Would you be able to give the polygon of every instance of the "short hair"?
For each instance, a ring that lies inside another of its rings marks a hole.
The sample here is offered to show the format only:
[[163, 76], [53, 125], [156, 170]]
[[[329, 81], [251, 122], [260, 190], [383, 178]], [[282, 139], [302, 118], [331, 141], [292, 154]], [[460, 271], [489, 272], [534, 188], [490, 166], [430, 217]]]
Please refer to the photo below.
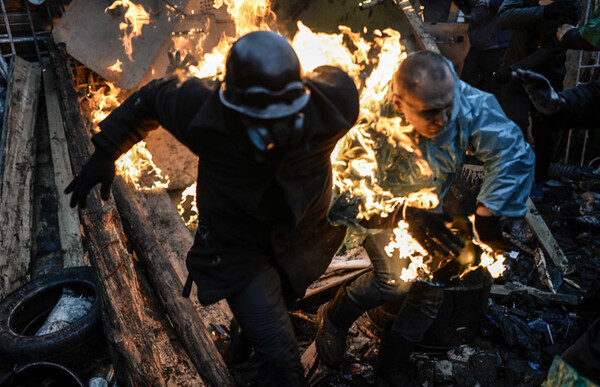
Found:
[[436, 82], [445, 80], [447, 76], [452, 74], [451, 69], [446, 59], [441, 55], [432, 51], [420, 51], [409, 54], [400, 65], [398, 69], [394, 75], [393, 80], [397, 92], [403, 90], [409, 92], [415, 91], [416, 87], [426, 79]]

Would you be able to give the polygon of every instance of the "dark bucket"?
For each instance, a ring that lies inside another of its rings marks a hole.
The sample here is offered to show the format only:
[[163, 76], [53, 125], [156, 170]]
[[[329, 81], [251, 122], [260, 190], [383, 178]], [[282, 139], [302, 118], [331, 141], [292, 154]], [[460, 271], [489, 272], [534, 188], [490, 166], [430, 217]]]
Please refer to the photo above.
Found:
[[36, 386], [55, 387], [84, 387], [79, 378], [70, 370], [58, 364], [46, 362], [36, 362], [22, 365], [16, 368], [6, 375], [0, 381], [0, 387], [32, 387]]
[[[477, 336], [481, 320], [488, 301], [492, 280], [486, 269], [479, 269], [466, 275], [464, 279], [452, 286], [444, 289], [444, 298], [442, 306], [436, 319], [433, 324], [426, 333], [424, 338], [420, 345], [424, 347], [442, 349], [469, 343]], [[368, 316], [375, 326], [382, 329], [388, 321], [392, 321], [403, 303], [401, 301], [396, 303], [384, 305], [373, 309], [368, 312]]]

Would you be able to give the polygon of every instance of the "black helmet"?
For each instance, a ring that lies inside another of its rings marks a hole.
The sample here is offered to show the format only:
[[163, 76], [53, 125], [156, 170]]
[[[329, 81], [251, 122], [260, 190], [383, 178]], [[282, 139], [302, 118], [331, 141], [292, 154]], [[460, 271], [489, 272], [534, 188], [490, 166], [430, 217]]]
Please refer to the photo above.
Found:
[[220, 99], [224, 105], [247, 116], [260, 119], [276, 119], [292, 115], [298, 112], [306, 106], [310, 98], [309, 92], [302, 81], [300, 64], [297, 55], [286, 39], [274, 32], [268, 31], [256, 31], [243, 36], [235, 42], [229, 52], [226, 63], [226, 71], [225, 80], [220, 89]]

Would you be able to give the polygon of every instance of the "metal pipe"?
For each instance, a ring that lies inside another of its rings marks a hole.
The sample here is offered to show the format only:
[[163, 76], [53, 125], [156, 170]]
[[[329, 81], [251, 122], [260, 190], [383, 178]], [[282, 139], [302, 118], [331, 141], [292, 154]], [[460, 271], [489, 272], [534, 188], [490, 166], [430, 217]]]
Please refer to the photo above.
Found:
[[585, 156], [587, 148], [587, 144], [589, 136], [589, 130], [585, 130], [584, 137], [583, 147], [580, 162], [580, 166], [583, 166], [584, 164]]
[[27, 14], [32, 35], [35, 49], [37, 57], [38, 57], [38, 63], [42, 63], [41, 55], [40, 54], [40, 50], [37, 42], [37, 38], [36, 34], [35, 29], [31, 15], [29, 4], [30, 3], [26, 0], [24, 1], [26, 8]]
[[13, 40], [12, 39], [12, 34], [5, 6], [4, 1], [5, 0], [1, 0], [0, 2], [4, 19], [7, 32], [7, 33], [9, 37], [12, 54], [16, 56], [16, 51]]
[[565, 152], [564, 163], [567, 164], [568, 162], [570, 150], [570, 146], [572, 137], [573, 129], [569, 129], [568, 134]]
[[[38, 31], [37, 34], [36, 39], [42, 41], [46, 38], [42, 36], [51, 35], [51, 31]], [[26, 39], [33, 40], [33, 37], [27, 36], [23, 36], [19, 37], [13, 37], [13, 42], [18, 42], [22, 40], [22, 39]], [[0, 34], [0, 39], [4, 39], [6, 43], [7, 41], [8, 43], [8, 38], [9, 38], [7, 34]]]
[[[12, 38], [13, 39], [7, 38], [5, 34], [4, 36], [0, 35], [0, 44], [8, 43], [13, 42], [13, 43], [17, 43], [34, 42], [34, 37], [29, 36]], [[35, 41], [36, 40], [40, 41], [44, 41], [46, 37], [39, 37], [39, 36], [35, 38]]]

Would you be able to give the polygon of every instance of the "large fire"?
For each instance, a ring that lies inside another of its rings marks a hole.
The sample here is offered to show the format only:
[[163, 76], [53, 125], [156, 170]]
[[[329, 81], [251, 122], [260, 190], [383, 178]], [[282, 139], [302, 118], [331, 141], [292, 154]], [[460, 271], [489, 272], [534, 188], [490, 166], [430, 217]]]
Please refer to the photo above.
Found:
[[[433, 189], [424, 189], [405, 197], [399, 197], [379, 187], [376, 172], [378, 166], [368, 129], [386, 133], [390, 144], [413, 155], [421, 175], [427, 178], [432, 175], [432, 171], [411, 138], [412, 127], [406, 124], [398, 117], [383, 117], [380, 112], [389, 90], [391, 77], [406, 54], [400, 42], [400, 33], [392, 29], [375, 30], [373, 42], [365, 40], [366, 30], [361, 33], [351, 31], [348, 27], [340, 26], [338, 34], [315, 33], [302, 23], [298, 22], [298, 31], [291, 42], [298, 55], [305, 72], [324, 64], [335, 65], [345, 69], [354, 80], [360, 91], [360, 115], [357, 123], [340, 142], [331, 156], [334, 167], [334, 187], [338, 193], [361, 197], [358, 218], [368, 219], [375, 214], [385, 217], [399, 205], [404, 203], [421, 208], [434, 208], [440, 203]], [[173, 37], [174, 49], [180, 51], [182, 57], [189, 54], [198, 59], [197, 64], [187, 68], [187, 76], [222, 78], [228, 51], [237, 38], [251, 31], [275, 29], [275, 15], [271, 10], [269, 0], [214, 0], [214, 8], [225, 6], [235, 23], [236, 36], [223, 36], [213, 50], [205, 51], [202, 37], [193, 44], [184, 36]], [[402, 279], [410, 280], [429, 272], [427, 252], [409, 235], [407, 223], [400, 221], [394, 231], [394, 238], [385, 249], [390, 256], [396, 251], [402, 259], [411, 259], [411, 264], [402, 274]], [[141, 168], [154, 170], [157, 182], [149, 188], [164, 187], [169, 182], [151, 162], [151, 156], [142, 142], [118, 160], [118, 173], [137, 184], [142, 173]], [[125, 34], [123, 41], [125, 51], [131, 59], [133, 38], [141, 33], [142, 26], [149, 23], [148, 13], [141, 7], [128, 0], [114, 2], [107, 10], [120, 5], [126, 8], [125, 21], [121, 27]], [[119, 93], [119, 89], [108, 83], [108, 87], [91, 96], [98, 107], [92, 122], [97, 123], [121, 102], [116, 97]], [[495, 278], [503, 272], [503, 257], [492, 253], [488, 246], [481, 246], [486, 252], [481, 259], [481, 266], [485, 266]], [[346, 141], [358, 142], [363, 150], [357, 157], [347, 158], [340, 154], [340, 146]], [[195, 184], [184, 191], [182, 201], [195, 202]], [[118, 71], [119, 67], [115, 64], [113, 70]], [[183, 207], [180, 203], [179, 210], [183, 213]]]
[[133, 61], [132, 55], [133, 49], [132, 40], [141, 35], [143, 26], [150, 23], [150, 15], [142, 6], [134, 3], [129, 0], [115, 0], [110, 6], [105, 9], [105, 12], [111, 10], [115, 9], [120, 6], [126, 9], [124, 16], [125, 21], [120, 23], [119, 27], [123, 32], [123, 36], [121, 39], [126, 54], [131, 61]]

